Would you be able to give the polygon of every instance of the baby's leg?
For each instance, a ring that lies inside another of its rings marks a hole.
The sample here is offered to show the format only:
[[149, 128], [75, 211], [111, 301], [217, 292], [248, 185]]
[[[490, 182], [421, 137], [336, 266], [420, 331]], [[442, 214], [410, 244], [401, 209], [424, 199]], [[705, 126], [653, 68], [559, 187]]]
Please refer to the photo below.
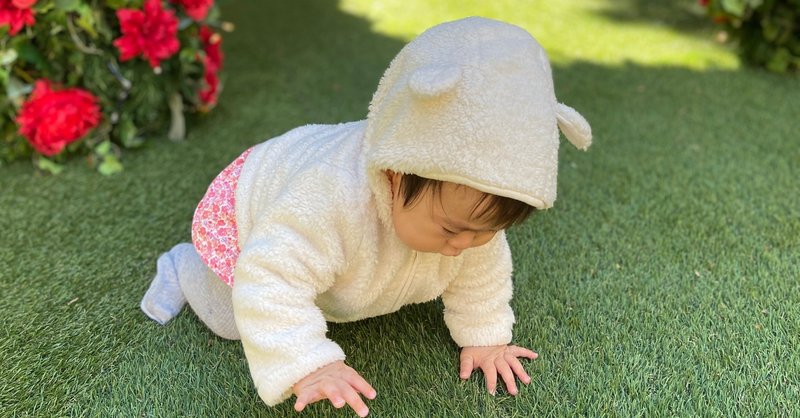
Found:
[[176, 268], [178, 272], [178, 281], [183, 294], [194, 312], [203, 323], [213, 332], [222, 338], [235, 340], [240, 338], [234, 319], [232, 303], [232, 288], [224, 282], [209, 268], [204, 263], [193, 246], [186, 243], [179, 251], [179, 255], [176, 259]]
[[178, 279], [178, 273], [176, 269], [176, 258], [183, 252], [182, 247], [189, 244], [179, 244], [168, 252], [162, 254], [157, 261], [157, 272], [150, 285], [140, 304], [141, 310], [150, 318], [162, 325], [166, 324], [179, 313], [185, 304], [186, 300], [180, 287]]
[[204, 264], [192, 244], [183, 243], [177, 245], [158, 259], [156, 275], [141, 303], [140, 308], [150, 318], [163, 325], [176, 316], [188, 300], [192, 309], [205, 325], [220, 337], [228, 339], [240, 339], [235, 325], [231, 299], [232, 289]]

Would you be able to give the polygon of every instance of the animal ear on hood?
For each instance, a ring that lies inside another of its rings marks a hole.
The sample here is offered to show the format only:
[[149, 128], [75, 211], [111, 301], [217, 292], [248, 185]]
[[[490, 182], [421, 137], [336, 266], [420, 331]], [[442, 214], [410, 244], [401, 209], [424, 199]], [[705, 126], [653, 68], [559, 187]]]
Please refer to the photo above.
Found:
[[567, 139], [576, 147], [585, 151], [591, 145], [592, 137], [591, 128], [585, 118], [572, 108], [561, 103], [557, 103], [556, 108], [556, 114], [558, 126]]
[[462, 77], [462, 72], [460, 66], [450, 65], [428, 65], [413, 72], [409, 78], [408, 85], [409, 89], [419, 98], [424, 99], [433, 98], [443, 94], [454, 89]]

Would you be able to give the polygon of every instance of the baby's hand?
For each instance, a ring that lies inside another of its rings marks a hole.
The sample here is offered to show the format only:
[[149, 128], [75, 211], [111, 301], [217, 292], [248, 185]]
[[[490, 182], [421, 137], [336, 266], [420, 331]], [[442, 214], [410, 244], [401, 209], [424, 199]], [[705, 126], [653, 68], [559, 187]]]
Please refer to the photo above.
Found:
[[460, 378], [467, 380], [474, 369], [481, 368], [485, 376], [487, 389], [492, 394], [496, 394], [497, 378], [498, 374], [502, 377], [508, 392], [515, 396], [518, 392], [515, 380], [515, 374], [524, 384], [529, 384], [531, 379], [524, 369], [517, 357], [524, 357], [530, 359], [536, 359], [538, 354], [530, 350], [521, 347], [510, 345], [503, 345], [499, 346], [475, 347], [464, 347], [461, 352], [460, 359]]
[[358, 393], [361, 393], [369, 399], [373, 399], [377, 396], [375, 389], [353, 369], [348, 366], [342, 361], [336, 361], [320, 368], [297, 382], [293, 387], [293, 391], [296, 396], [295, 410], [299, 412], [303, 410], [306, 405], [328, 398], [335, 408], [341, 408], [347, 403], [359, 416], [365, 417], [370, 411]]

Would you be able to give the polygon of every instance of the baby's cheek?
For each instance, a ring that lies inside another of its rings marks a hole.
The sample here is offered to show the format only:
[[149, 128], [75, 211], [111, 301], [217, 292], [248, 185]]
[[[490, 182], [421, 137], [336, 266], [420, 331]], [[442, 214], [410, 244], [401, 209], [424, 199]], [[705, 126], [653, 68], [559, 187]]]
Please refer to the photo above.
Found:
[[495, 234], [491, 233], [492, 234], [479, 234], [475, 239], [473, 242], [473, 246], [476, 247], [484, 245], [491, 241]]

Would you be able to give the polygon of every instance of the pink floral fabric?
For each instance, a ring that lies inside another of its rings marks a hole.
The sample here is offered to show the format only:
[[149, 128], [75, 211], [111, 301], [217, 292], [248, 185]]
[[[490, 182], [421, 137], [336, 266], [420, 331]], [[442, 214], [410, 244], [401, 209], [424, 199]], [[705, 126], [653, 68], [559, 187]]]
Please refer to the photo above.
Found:
[[212, 183], [195, 211], [192, 226], [192, 241], [198, 253], [207, 266], [219, 276], [228, 286], [233, 286], [233, 271], [240, 252], [238, 241], [238, 234], [235, 209], [235, 193], [240, 173], [247, 156], [252, 151], [252, 147], [246, 151], [221, 172]]

